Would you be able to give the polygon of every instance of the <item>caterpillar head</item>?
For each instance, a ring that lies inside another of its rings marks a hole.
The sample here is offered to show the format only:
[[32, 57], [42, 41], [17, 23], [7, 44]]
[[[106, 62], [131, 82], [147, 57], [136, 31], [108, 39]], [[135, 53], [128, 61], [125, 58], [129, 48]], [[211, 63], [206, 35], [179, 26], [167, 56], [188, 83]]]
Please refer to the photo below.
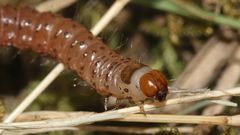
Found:
[[156, 100], [161, 101], [165, 100], [168, 93], [168, 86], [167, 81], [164, 75], [160, 72], [156, 70], [152, 70], [142, 75], [139, 81], [141, 91], [148, 97], [154, 97]]

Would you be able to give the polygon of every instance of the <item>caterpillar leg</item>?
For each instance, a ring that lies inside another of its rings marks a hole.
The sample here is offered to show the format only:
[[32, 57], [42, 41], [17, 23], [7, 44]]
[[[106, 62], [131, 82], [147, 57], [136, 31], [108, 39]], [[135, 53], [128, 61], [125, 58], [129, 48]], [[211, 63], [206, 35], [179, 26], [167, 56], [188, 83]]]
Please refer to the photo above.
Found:
[[146, 116], [146, 113], [144, 109], [144, 103], [146, 102], [142, 101], [137, 102], [133, 101], [130, 97], [128, 100], [128, 101], [130, 104], [139, 106], [140, 112]]
[[121, 101], [122, 100], [115, 97], [109, 96], [107, 97], [105, 97], [104, 100], [104, 107], [105, 111], [111, 110], [115, 110], [120, 108], [121, 104], [120, 100]]
[[141, 113], [145, 115], [143, 116], [146, 116], [146, 113], [144, 109], [144, 102], [142, 101], [140, 101], [136, 103], [139, 107]]

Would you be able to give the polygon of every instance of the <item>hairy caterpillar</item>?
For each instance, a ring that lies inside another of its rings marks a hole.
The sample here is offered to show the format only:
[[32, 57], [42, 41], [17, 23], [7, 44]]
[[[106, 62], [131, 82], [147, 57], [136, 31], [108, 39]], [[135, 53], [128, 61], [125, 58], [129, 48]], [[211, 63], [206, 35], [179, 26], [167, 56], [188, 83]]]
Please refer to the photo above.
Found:
[[10, 6], [0, 6], [0, 44], [3, 46], [8, 46], [12, 45], [21, 50], [31, 50], [40, 53], [47, 54], [55, 58], [66, 66], [72, 70], [76, 71], [79, 76], [93, 87], [100, 94], [104, 96], [114, 96], [119, 99], [127, 98], [135, 102], [143, 101], [149, 98], [154, 98], [160, 101], [165, 99], [168, 92], [167, 81], [162, 73], [147, 66], [130, 59], [122, 57], [110, 49], [99, 39], [95, 37], [81, 25], [69, 19], [64, 18], [58, 15], [47, 12], [43, 13], [40, 13], [30, 8], [25, 8], [17, 9]]

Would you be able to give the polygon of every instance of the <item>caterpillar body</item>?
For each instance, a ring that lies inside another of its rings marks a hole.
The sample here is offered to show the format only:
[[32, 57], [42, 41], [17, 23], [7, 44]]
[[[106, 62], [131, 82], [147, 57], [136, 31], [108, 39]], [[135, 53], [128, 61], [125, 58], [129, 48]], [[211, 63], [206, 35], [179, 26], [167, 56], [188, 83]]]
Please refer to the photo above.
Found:
[[35, 52], [49, 55], [61, 62], [70, 69], [76, 71], [79, 76], [93, 87], [100, 94], [104, 96], [114, 96], [119, 99], [127, 98], [135, 102], [143, 101], [149, 98], [154, 98], [160, 101], [165, 99], [168, 92], [167, 81], [162, 73], [149, 67], [128, 58], [124, 58], [107, 47], [100, 39], [95, 37], [81, 25], [71, 20], [49, 12], [40, 13], [30, 8], [23, 8], [17, 9], [10, 6], [0, 6], [0, 42], [1, 46], [13, 46], [21, 50], [31, 50]]

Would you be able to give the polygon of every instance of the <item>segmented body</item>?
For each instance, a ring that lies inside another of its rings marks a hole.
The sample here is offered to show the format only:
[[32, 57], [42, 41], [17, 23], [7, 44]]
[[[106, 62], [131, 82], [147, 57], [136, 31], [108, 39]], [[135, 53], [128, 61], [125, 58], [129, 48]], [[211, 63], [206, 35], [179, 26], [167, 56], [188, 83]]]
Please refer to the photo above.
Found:
[[21, 50], [31, 50], [35, 52], [51, 55], [67, 67], [77, 72], [78, 75], [92, 86], [100, 94], [105, 96], [112, 95], [118, 98], [130, 98], [134, 101], [145, 100], [148, 96], [141, 91], [139, 82], [141, 76], [152, 70], [152, 69], [142, 64], [127, 58], [122, 57], [110, 49], [99, 39], [95, 37], [81, 25], [69, 19], [64, 18], [58, 15], [47, 12], [45, 13], [40, 13], [30, 8], [24, 8], [18, 9], [8, 6], [0, 6], [0, 44], [3, 46], [8, 46], [12, 45]]

